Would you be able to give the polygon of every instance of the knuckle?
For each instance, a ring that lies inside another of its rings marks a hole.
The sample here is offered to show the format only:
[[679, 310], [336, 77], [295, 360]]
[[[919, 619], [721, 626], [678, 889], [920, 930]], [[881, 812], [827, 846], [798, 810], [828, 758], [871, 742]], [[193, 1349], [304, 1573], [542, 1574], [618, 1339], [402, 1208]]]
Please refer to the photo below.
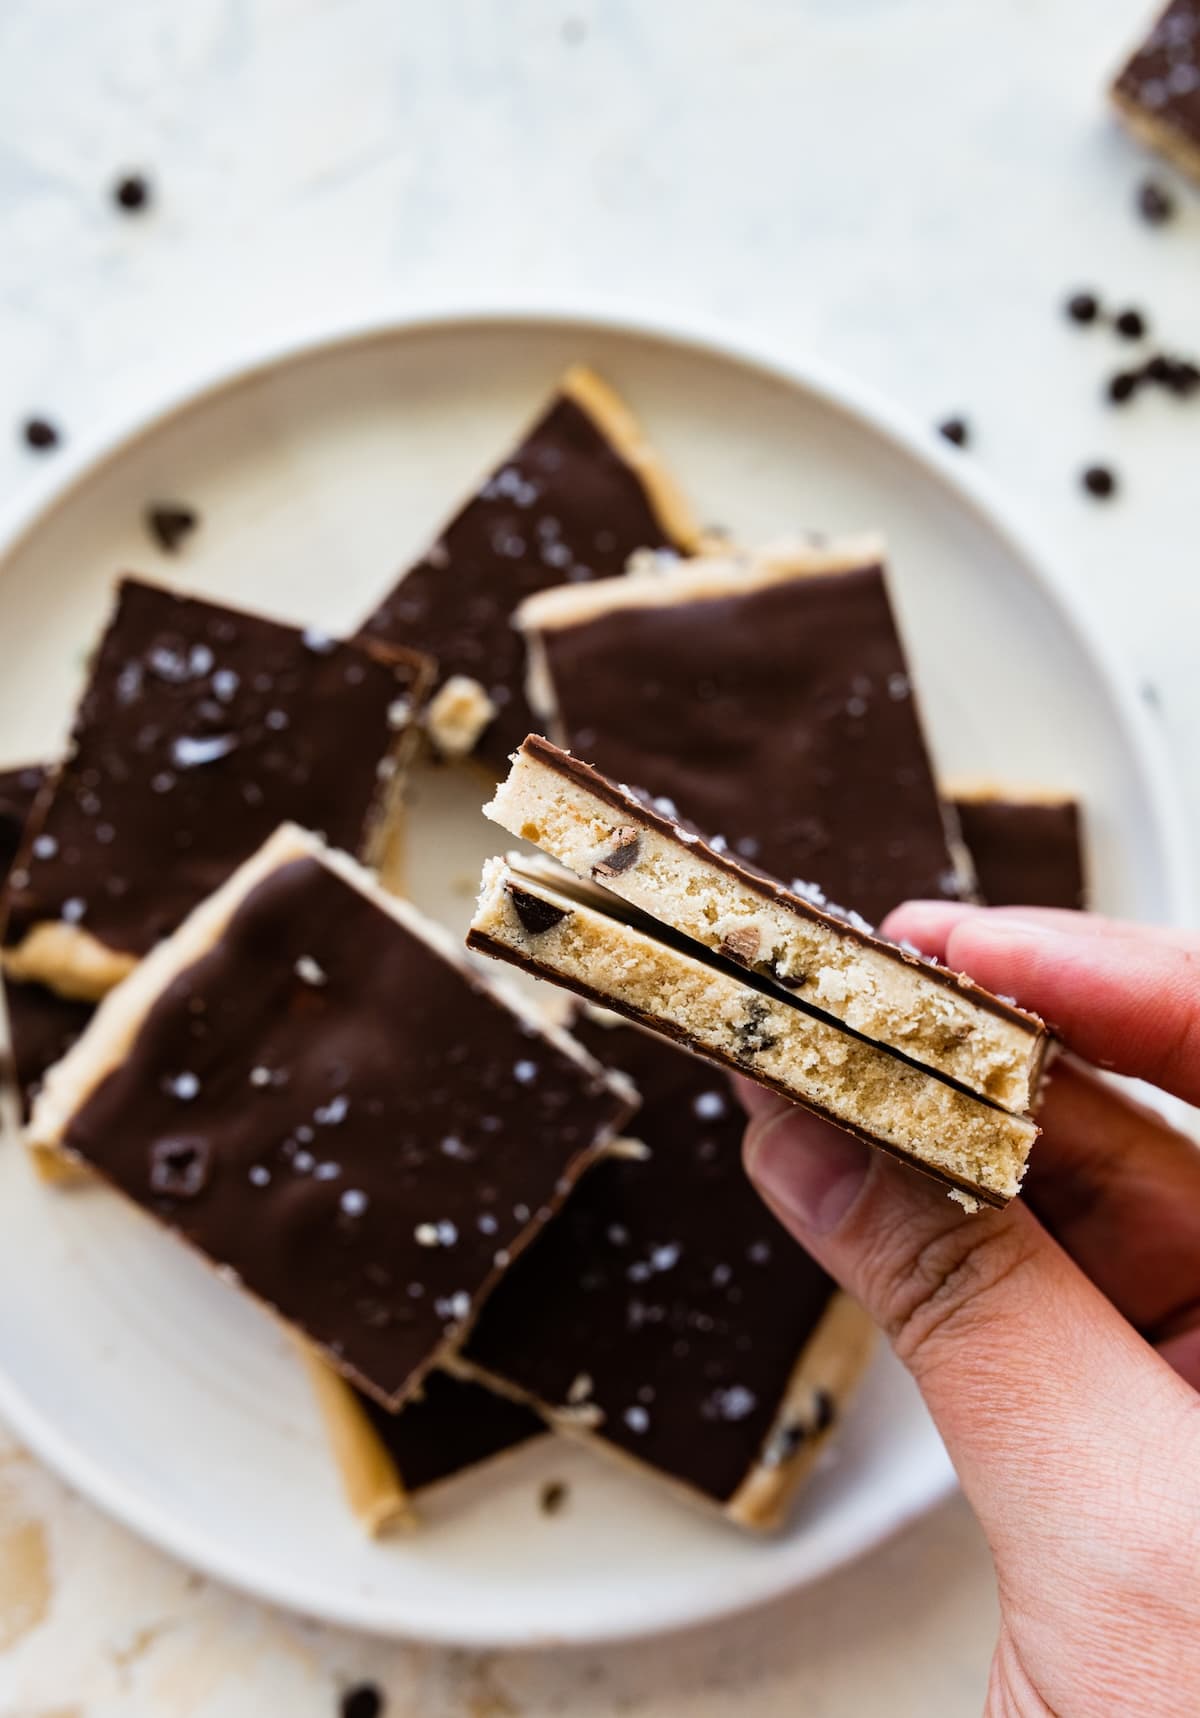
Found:
[[879, 1311], [880, 1321], [899, 1358], [914, 1371], [930, 1362], [945, 1343], [963, 1341], [986, 1315], [994, 1293], [1033, 1258], [1030, 1245], [1002, 1212], [968, 1217], [951, 1215], [931, 1234], [927, 1222], [907, 1236], [888, 1236], [886, 1254], [879, 1256], [869, 1274], [874, 1276], [872, 1302]]

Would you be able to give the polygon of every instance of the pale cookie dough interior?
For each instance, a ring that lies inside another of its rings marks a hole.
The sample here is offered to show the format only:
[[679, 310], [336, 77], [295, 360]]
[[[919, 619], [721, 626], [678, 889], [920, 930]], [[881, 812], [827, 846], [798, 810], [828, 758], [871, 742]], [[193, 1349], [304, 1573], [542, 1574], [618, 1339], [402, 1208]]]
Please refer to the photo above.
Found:
[[513, 864], [497, 858], [487, 863], [468, 945], [534, 971], [634, 1019], [652, 1025], [714, 1059], [815, 1110], [989, 1204], [1002, 1205], [1018, 1193], [1027, 1157], [1038, 1130], [1030, 1120], [1006, 1113], [805, 1010], [760, 981], [738, 977], [545, 884]]
[[1023, 1112], [1032, 1105], [1045, 1045], [1045, 1030], [1038, 1019], [995, 1002], [978, 989], [832, 917], [796, 894], [722, 859], [705, 842], [661, 816], [651, 815], [636, 798], [594, 777], [605, 796], [588, 788], [586, 770], [532, 739], [520, 751], [484, 814], [516, 836], [528, 840], [582, 879], [595, 879], [613, 894], [706, 947], [766, 977], [783, 981], [788, 991], [859, 1032], [904, 1053], [1012, 1111]]

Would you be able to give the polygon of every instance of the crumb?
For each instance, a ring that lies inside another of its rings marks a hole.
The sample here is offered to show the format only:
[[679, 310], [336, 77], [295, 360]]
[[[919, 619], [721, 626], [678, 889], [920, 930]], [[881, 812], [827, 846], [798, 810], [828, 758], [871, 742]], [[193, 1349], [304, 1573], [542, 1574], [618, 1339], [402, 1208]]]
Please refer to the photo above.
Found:
[[57, 447], [62, 439], [60, 433], [54, 425], [44, 418], [34, 417], [24, 423], [22, 433], [27, 446], [38, 451], [46, 451]]
[[1137, 191], [1136, 206], [1139, 214], [1149, 225], [1163, 225], [1172, 219], [1176, 211], [1176, 205], [1173, 197], [1158, 181], [1147, 179], [1140, 184]]
[[542, 1487], [539, 1496], [539, 1508], [544, 1515], [551, 1516], [560, 1513], [569, 1498], [568, 1486], [563, 1482], [555, 1480], [546, 1482]]
[[194, 531], [199, 522], [198, 514], [189, 507], [175, 503], [148, 505], [145, 514], [145, 522], [148, 530], [160, 549], [167, 553], [176, 553], [184, 539]]
[[112, 198], [116, 206], [128, 213], [137, 213], [147, 208], [151, 200], [150, 186], [145, 176], [139, 173], [132, 173], [123, 176], [113, 185]]
[[970, 431], [967, 422], [961, 417], [951, 417], [940, 423], [938, 427], [939, 434], [945, 439], [958, 447], [963, 448], [968, 445], [970, 438]]

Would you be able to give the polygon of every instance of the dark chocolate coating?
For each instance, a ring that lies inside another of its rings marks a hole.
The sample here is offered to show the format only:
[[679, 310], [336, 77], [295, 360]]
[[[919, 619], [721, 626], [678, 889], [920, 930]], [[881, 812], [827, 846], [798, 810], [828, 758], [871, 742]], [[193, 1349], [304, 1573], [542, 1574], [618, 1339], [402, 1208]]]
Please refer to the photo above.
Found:
[[[49, 1067], [59, 1060], [79, 1037], [93, 1011], [91, 1004], [69, 1001], [38, 985], [17, 984], [5, 979], [4, 990], [9, 1023], [13, 1070], [21, 1099], [23, 1117], [27, 1119], [32, 1097]], [[37, 765], [0, 773], [0, 893], [20, 846], [30, 811], [47, 774], [45, 766]]]
[[402, 705], [420, 691], [423, 663], [406, 652], [396, 659], [134, 580], [124, 580], [77, 714], [70, 757], [21, 861], [24, 881], [13, 880], [5, 942], [12, 947], [38, 922], [66, 918], [112, 949], [137, 956], [147, 953], [287, 819], [324, 834], [334, 846], [361, 853], [372, 831], [387, 786], [378, 773], [395, 744]]
[[521, 600], [550, 586], [620, 574], [634, 549], [673, 547], [635, 471], [626, 464], [586, 412], [570, 398], [561, 394], [479, 491], [447, 525], [429, 553], [406, 574], [364, 624], [359, 636], [416, 647], [436, 658], [442, 678], [463, 674], [481, 683], [499, 711], [476, 746], [476, 755], [501, 775], [511, 750], [537, 723], [525, 696], [525, 648], [511, 621]]
[[572, 1030], [596, 1056], [632, 1076], [644, 1101], [629, 1130], [650, 1148], [648, 1160], [604, 1160], [581, 1180], [554, 1224], [547, 1228], [492, 1295], [465, 1349], [467, 1358], [549, 1406], [571, 1406], [576, 1379], [591, 1379], [585, 1399], [604, 1411], [597, 1436], [719, 1502], [727, 1502], [759, 1458], [794, 1367], [829, 1304], [835, 1285], [768, 1212], [745, 1175], [740, 1156], [745, 1119], [726, 1077], [704, 1062], [632, 1026], [607, 1027], [581, 1018]]
[[476, 1383], [434, 1369], [425, 1377], [420, 1395], [394, 1414], [359, 1392], [359, 1400], [381, 1442], [390, 1454], [406, 1490], [412, 1493], [481, 1464], [546, 1432], [545, 1422], [530, 1409]]
[[542, 634], [568, 747], [604, 774], [663, 799], [675, 813], [782, 881], [816, 883], [829, 899], [875, 923], [907, 897], [955, 896], [958, 891], [945, 822], [881, 568], [876, 566], [798, 579], [711, 599], [631, 608]]
[[566, 1190], [590, 1147], [629, 1111], [602, 1079], [513, 1016], [485, 987], [313, 858], [288, 863], [250, 892], [211, 952], [180, 974], [151, 1007], [126, 1061], [99, 1085], [72, 1119], [63, 1142], [300, 1329], [380, 1401], [395, 1405], [414, 1388], [442, 1346], [467, 1324], [481, 1295]]
[[964, 839], [973, 857], [982, 898], [991, 906], [1026, 905], [1084, 910], [1087, 904], [1079, 807], [1075, 802], [1020, 802], [982, 798], [956, 801]]
[[1193, 151], [1200, 150], [1200, 0], [1173, 0], [1158, 20], [1152, 32], [1123, 69], [1115, 85], [1118, 94], [1142, 110], [1153, 123], [1174, 130]]

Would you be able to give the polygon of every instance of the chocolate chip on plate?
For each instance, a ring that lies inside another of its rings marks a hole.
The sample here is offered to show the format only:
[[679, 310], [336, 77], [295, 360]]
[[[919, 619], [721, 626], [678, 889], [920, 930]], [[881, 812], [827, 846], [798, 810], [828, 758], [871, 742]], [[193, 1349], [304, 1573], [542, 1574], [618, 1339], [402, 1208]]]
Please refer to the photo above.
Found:
[[1130, 308], [1119, 313], [1114, 319], [1113, 325], [1116, 332], [1123, 338], [1133, 341], [1144, 339], [1148, 331], [1146, 319], [1140, 311]]
[[165, 553], [176, 553], [185, 538], [195, 529], [199, 522], [198, 514], [187, 506], [175, 503], [151, 504], [146, 510], [145, 521], [147, 528], [157, 544]]
[[1133, 398], [1142, 382], [1144, 373], [1139, 371], [1123, 371], [1113, 375], [1107, 385], [1108, 399], [1115, 404], [1123, 404]]
[[968, 445], [970, 438], [970, 430], [966, 420], [959, 416], [947, 418], [939, 424], [938, 431], [944, 439], [961, 448]]
[[1096, 321], [1100, 313], [1100, 304], [1096, 295], [1089, 291], [1080, 291], [1073, 294], [1066, 302], [1066, 313], [1069, 319], [1080, 325], [1089, 325]]
[[1107, 499], [1112, 497], [1117, 489], [1117, 479], [1111, 468], [1098, 464], [1087, 467], [1082, 475], [1082, 484], [1088, 494], [1098, 499]]
[[1152, 179], [1146, 179], [1138, 187], [1136, 205], [1139, 213], [1149, 225], [1162, 225], [1172, 219], [1176, 210], [1175, 200], [1161, 183]]
[[38, 451], [47, 451], [57, 446], [61, 439], [60, 431], [45, 418], [35, 417], [24, 422], [22, 433], [27, 446]]
[[112, 195], [114, 203], [122, 210], [129, 213], [141, 212], [149, 205], [151, 198], [149, 182], [141, 173], [131, 173], [122, 176], [113, 186]]

